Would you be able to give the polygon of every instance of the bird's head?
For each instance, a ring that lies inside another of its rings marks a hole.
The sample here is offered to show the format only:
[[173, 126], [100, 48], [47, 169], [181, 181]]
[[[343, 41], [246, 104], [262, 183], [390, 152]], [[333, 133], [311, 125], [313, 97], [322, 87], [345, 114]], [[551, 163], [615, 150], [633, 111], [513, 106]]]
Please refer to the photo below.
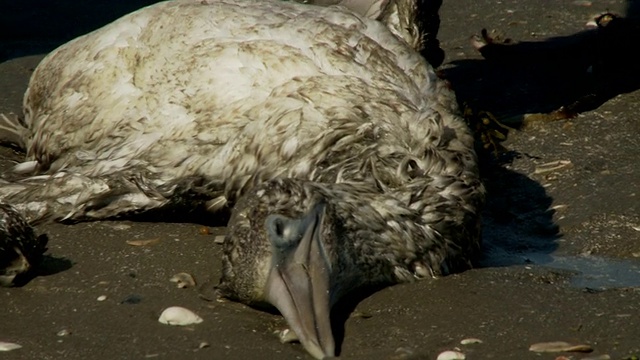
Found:
[[330, 206], [319, 197], [308, 197], [304, 194], [281, 191], [283, 183], [275, 184], [266, 183], [244, 196], [235, 206], [224, 245], [223, 274], [217, 289], [222, 296], [254, 306], [269, 305], [278, 309], [306, 350], [316, 358], [335, 357], [335, 345], [330, 318], [331, 307], [340, 295], [341, 289], [335, 286], [337, 274], [334, 266], [343, 266], [333, 248], [338, 238]]

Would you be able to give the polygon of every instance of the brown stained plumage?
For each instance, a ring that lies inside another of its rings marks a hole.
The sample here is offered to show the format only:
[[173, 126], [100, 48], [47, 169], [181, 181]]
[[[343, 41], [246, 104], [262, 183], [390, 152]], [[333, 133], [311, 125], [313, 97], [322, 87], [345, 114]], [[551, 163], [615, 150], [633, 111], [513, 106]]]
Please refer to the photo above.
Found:
[[483, 199], [482, 187], [478, 180], [470, 177], [466, 181], [452, 178], [440, 179], [434, 182], [417, 180], [407, 185], [406, 193], [383, 192], [374, 184], [359, 183], [330, 185], [286, 179], [273, 180], [258, 186], [240, 200], [234, 208], [224, 246], [223, 275], [219, 288], [223, 295], [251, 304], [264, 303], [263, 283], [265, 266], [271, 251], [264, 224], [267, 215], [278, 214], [293, 218], [299, 217], [317, 203], [327, 204], [327, 233], [324, 237], [334, 268], [335, 300], [359, 287], [387, 285], [443, 275], [468, 269], [474, 256], [478, 254], [480, 241], [478, 211]]
[[45, 235], [37, 236], [32, 228], [19, 213], [18, 211], [11, 206], [6, 204], [0, 204], [0, 286], [10, 286], [19, 285], [28, 274], [36, 268], [41, 262], [43, 253], [48, 249], [46, 247], [48, 238]]
[[[27, 153], [27, 160], [15, 168], [18, 172], [35, 176], [0, 187], [0, 200], [16, 205], [31, 221], [42, 219], [92, 220], [174, 206], [183, 200], [203, 202], [213, 211], [231, 204], [255, 183], [282, 176], [326, 182], [351, 178], [370, 162], [371, 153], [380, 158], [395, 157], [397, 146], [419, 148], [418, 137], [426, 136], [429, 128], [418, 125], [421, 109], [443, 108], [443, 112], [455, 112], [455, 99], [409, 44], [420, 44], [410, 33], [396, 34], [383, 24], [338, 7], [324, 8], [285, 2], [212, 1], [208, 2], [178, 1], [158, 4], [129, 15], [101, 29], [67, 43], [47, 56], [35, 70], [24, 98], [24, 121], [12, 121], [4, 137], [11, 139], [19, 135]], [[414, 9], [418, 2], [388, 2], [395, 9]], [[379, 144], [373, 150], [371, 138]]]

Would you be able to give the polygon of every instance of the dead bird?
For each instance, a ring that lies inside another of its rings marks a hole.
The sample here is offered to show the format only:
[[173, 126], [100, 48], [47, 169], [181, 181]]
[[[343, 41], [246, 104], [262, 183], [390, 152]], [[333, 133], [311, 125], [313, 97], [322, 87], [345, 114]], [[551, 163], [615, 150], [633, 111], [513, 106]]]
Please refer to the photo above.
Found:
[[102, 219], [185, 204], [192, 207], [203, 205], [212, 212], [230, 207], [234, 209], [225, 243], [224, 272], [219, 288], [222, 295], [251, 304], [268, 303], [279, 309], [311, 355], [320, 358], [336, 355], [328, 315], [330, 307], [352, 289], [373, 284], [387, 285], [467, 270], [480, 245], [479, 214], [484, 196], [471, 134], [458, 109], [455, 96], [418, 51], [424, 35], [417, 26], [402, 26], [401, 14], [410, 14], [431, 1], [397, 0], [383, 3], [397, 9], [372, 18], [339, 5], [324, 7], [291, 2], [222, 0], [165, 2], [142, 9], [63, 46], [48, 55], [35, 70], [24, 99], [24, 120], [5, 118], [4, 130], [27, 150], [27, 160], [13, 169], [27, 178], [0, 186], [0, 199], [16, 206], [31, 219], [78, 220]]
[[13, 286], [22, 284], [41, 262], [44, 254], [46, 252], [48, 239], [46, 235], [36, 236], [34, 230], [12, 206], [5, 204], [0, 204], [0, 286]]
[[335, 356], [335, 341], [332, 333], [331, 308], [340, 300], [358, 290], [436, 277], [468, 269], [474, 256], [479, 252], [479, 207], [482, 195], [478, 181], [469, 179], [460, 181], [454, 176], [414, 179], [403, 188], [386, 191], [379, 190], [372, 182], [325, 184], [293, 179], [277, 179], [261, 184], [242, 197], [234, 208], [224, 243], [223, 274], [218, 289], [222, 296], [258, 307], [270, 304], [276, 307], [285, 318], [296, 337], [313, 356], [320, 359]]

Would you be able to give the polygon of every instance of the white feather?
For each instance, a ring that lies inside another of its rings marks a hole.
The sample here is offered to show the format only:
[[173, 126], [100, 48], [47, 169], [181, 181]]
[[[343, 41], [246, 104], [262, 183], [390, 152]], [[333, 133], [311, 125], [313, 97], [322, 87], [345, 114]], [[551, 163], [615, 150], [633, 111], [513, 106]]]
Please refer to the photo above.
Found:
[[12, 170], [14, 173], [21, 174], [33, 173], [36, 170], [38, 162], [36, 161], [28, 161], [20, 163], [19, 163], [14, 166]]

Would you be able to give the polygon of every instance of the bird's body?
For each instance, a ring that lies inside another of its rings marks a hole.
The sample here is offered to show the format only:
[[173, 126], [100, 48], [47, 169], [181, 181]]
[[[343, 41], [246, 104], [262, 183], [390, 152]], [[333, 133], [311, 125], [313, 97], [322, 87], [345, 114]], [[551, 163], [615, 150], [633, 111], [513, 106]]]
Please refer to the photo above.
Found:
[[[220, 287], [222, 294], [249, 303], [269, 302], [283, 313], [312, 355], [319, 357], [335, 355], [327, 311], [312, 308], [330, 306], [351, 289], [372, 284], [388, 284], [464, 270], [479, 247], [479, 211], [484, 195], [473, 149], [473, 139], [458, 111], [454, 95], [415, 49], [421, 33], [396, 31], [392, 25], [403, 21], [379, 22], [342, 7], [319, 7], [288, 2], [221, 0], [208, 2], [178, 1], [158, 4], [139, 11], [65, 45], [46, 57], [33, 74], [24, 100], [25, 123], [13, 123], [11, 132], [27, 150], [27, 160], [15, 169], [34, 176], [0, 186], [0, 200], [12, 203], [32, 219], [99, 219], [189, 202], [204, 202], [211, 211], [236, 204], [225, 243], [224, 272]], [[313, 292], [301, 304], [281, 294]], [[383, 2], [401, 8], [427, 1]], [[301, 317], [312, 316], [320, 325], [313, 326]], [[301, 273], [298, 261], [306, 262]]]
[[[359, 170], [373, 153], [367, 149], [377, 145], [379, 157], [390, 156], [408, 131], [418, 139], [426, 130], [414, 124], [415, 108], [429, 105], [454, 106], [437, 100], [434, 89], [440, 85], [432, 71], [426, 71], [424, 60], [389, 32], [381, 23], [363, 18], [345, 10], [283, 3], [214, 2], [210, 4], [181, 1], [164, 3], [139, 11], [59, 48], [44, 59], [33, 74], [24, 100], [25, 130], [20, 129], [29, 160], [17, 168], [24, 173], [59, 176], [48, 190], [15, 184], [0, 192], [0, 196], [26, 210], [27, 201], [32, 218], [51, 215], [55, 218], [94, 219], [160, 207], [170, 203], [174, 192], [204, 181], [212, 198], [208, 205], [217, 208], [233, 200], [252, 183], [281, 176], [328, 182], [362, 176]], [[56, 195], [57, 201], [36, 204], [34, 200]], [[340, 165], [340, 161], [349, 161], [350, 169]], [[34, 182], [53, 181], [40, 176]], [[333, 166], [335, 172], [321, 168]]]

